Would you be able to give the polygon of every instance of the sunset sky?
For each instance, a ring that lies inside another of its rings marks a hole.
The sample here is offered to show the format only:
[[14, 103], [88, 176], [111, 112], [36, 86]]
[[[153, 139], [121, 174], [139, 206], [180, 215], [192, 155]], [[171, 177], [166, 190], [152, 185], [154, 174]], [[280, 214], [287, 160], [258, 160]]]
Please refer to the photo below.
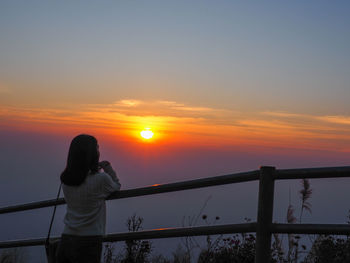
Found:
[[134, 134], [145, 126], [149, 126], [156, 131], [154, 139], [159, 143], [210, 144], [218, 147], [232, 145], [240, 147], [251, 146], [275, 146], [350, 151], [349, 138], [350, 116], [348, 99], [350, 95], [350, 55], [349, 50], [350, 42], [348, 10], [350, 4], [336, 4], [325, 1], [289, 2], [270, 1], [263, 3], [247, 3], [243, 1], [196, 4], [185, 1], [118, 2], [108, 1], [104, 4], [85, 1], [47, 3], [40, 1], [21, 2], [3, 1], [1, 5], [0, 28], [2, 39], [0, 47], [0, 62], [1, 126], [18, 129], [26, 129], [66, 133], [74, 127], [74, 131], [99, 128], [97, 134], [109, 134], [134, 143]]
[[[58, 183], [58, 176], [64, 167], [70, 140], [77, 134], [88, 133], [96, 136], [100, 143], [102, 156], [116, 165], [124, 189], [149, 185], [257, 169], [261, 165], [272, 165], [284, 168], [349, 165], [350, 145], [350, 3], [346, 1], [313, 1], [48, 1], [0, 1], [0, 164], [4, 172], [0, 176], [4, 183], [0, 187], [0, 205], [6, 205], [52, 198]], [[150, 140], [143, 139], [139, 134], [145, 128], [155, 133]], [[197, 206], [206, 198], [195, 196]], [[332, 219], [342, 221], [338, 212]], [[345, 212], [348, 206], [340, 208]]]

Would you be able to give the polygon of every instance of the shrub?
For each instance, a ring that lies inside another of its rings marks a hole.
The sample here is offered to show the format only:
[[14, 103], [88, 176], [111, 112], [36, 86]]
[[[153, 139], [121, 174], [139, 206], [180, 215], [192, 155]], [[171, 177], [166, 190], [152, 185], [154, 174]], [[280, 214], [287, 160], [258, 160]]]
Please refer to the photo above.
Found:
[[198, 263], [220, 263], [224, 262], [241, 263], [254, 263], [255, 251], [255, 235], [249, 234], [243, 234], [239, 235], [233, 235], [232, 237], [224, 238], [220, 238], [217, 243], [213, 245], [213, 246], [201, 251], [199, 256]]
[[333, 236], [328, 236], [320, 235], [313, 243], [310, 251], [302, 263], [341, 263], [350, 262], [350, 240], [347, 238], [337, 238]]

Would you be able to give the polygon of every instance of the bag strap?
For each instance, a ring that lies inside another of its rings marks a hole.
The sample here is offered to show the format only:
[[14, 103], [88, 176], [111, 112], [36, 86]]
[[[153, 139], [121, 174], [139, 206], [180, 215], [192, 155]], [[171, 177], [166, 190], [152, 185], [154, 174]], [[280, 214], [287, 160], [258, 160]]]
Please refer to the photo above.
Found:
[[51, 230], [53, 223], [56, 211], [57, 203], [60, 195], [62, 184], [62, 183], [61, 181], [59, 188], [54, 207], [53, 213], [52, 215], [50, 224], [48, 233], [45, 243], [46, 246], [48, 243], [50, 238]]

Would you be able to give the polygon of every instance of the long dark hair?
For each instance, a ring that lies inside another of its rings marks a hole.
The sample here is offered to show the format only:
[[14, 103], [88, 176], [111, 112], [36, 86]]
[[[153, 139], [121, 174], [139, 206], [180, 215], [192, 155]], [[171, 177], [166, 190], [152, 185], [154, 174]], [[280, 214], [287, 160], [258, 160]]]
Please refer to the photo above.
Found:
[[75, 137], [71, 142], [68, 155], [66, 168], [65, 168], [60, 177], [61, 181], [62, 182], [67, 185], [74, 186], [78, 186], [83, 183], [89, 172], [96, 173], [98, 170], [99, 157], [98, 144], [96, 138], [90, 135], [81, 134]]

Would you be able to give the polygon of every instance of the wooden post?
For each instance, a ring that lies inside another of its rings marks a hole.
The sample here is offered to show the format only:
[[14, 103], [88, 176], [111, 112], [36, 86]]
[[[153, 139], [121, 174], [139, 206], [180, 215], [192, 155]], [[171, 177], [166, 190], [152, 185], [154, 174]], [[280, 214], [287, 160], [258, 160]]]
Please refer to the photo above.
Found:
[[271, 231], [273, 212], [274, 188], [274, 179], [275, 167], [264, 166], [260, 168], [259, 194], [258, 207], [257, 221], [256, 244], [256, 250], [255, 263], [269, 263], [271, 260]]

